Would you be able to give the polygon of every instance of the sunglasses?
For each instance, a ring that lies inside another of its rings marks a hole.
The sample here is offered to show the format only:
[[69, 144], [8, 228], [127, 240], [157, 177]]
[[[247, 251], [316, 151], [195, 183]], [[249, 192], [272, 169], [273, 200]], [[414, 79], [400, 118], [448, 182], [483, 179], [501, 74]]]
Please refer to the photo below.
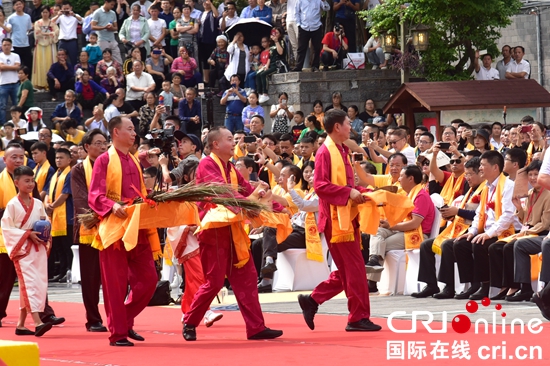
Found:
[[450, 163], [451, 165], [454, 164], [461, 164], [462, 160], [461, 158], [457, 159], [450, 159]]

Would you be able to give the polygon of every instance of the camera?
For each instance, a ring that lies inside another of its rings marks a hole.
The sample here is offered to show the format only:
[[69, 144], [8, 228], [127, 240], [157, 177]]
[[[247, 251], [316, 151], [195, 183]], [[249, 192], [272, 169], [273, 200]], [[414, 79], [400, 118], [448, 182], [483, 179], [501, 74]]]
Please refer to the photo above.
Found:
[[335, 30], [335, 32], [339, 32], [343, 29], [342, 28], [340, 24], [335, 24], [334, 28]]
[[363, 161], [363, 154], [357, 153], [353, 153], [353, 154], [354, 161], [361, 162], [359, 161]]
[[230, 9], [228, 8], [227, 6], [223, 8], [223, 11], [226, 12]]
[[159, 148], [167, 157], [171, 155], [173, 143], [175, 142], [174, 133], [174, 129], [154, 129], [149, 132], [154, 137], [148, 141], [151, 147]]

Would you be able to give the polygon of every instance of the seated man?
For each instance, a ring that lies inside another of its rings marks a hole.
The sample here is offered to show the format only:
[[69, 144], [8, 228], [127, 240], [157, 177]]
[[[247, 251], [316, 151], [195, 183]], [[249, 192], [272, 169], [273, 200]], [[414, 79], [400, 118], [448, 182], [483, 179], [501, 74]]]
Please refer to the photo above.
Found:
[[389, 174], [381, 175], [372, 175], [363, 171], [362, 169], [356, 169], [356, 172], [359, 178], [360, 185], [367, 186], [371, 186], [375, 188], [378, 188], [386, 186], [394, 186], [398, 187], [398, 194], [405, 194], [401, 186], [400, 181], [401, 172], [407, 165], [407, 159], [402, 153], [394, 153], [388, 158], [389, 170]]
[[105, 100], [109, 93], [101, 86], [92, 80], [88, 70], [84, 70], [81, 74], [77, 75], [77, 82], [75, 83], [76, 101], [81, 109], [87, 109], [92, 110], [96, 106], [101, 103]]
[[[405, 243], [414, 246], [420, 246], [422, 238], [426, 238], [430, 235], [435, 215], [435, 208], [428, 193], [421, 187], [422, 177], [422, 172], [420, 168], [415, 165], [409, 165], [401, 170], [399, 181], [403, 189], [414, 204], [414, 208], [409, 218], [391, 228], [386, 220], [380, 220], [380, 225], [376, 236], [371, 236], [369, 248], [370, 257], [366, 265], [367, 269], [367, 276], [369, 284], [369, 293], [373, 294], [378, 292], [376, 283], [380, 281], [380, 272], [384, 269], [382, 267], [385, 255], [389, 250], [403, 250], [406, 248]], [[418, 242], [414, 242], [415, 237]]]
[[80, 109], [75, 103], [76, 96], [73, 90], [70, 89], [65, 92], [65, 102], [58, 104], [55, 109], [51, 116], [51, 119], [53, 126], [58, 132], [61, 136], [65, 138], [64, 132], [61, 128], [61, 123], [66, 120], [73, 119], [77, 122], [77, 124], [81, 129], [81, 122], [82, 114]]
[[433, 148], [433, 157], [430, 161], [430, 175], [434, 177], [434, 181], [429, 183], [436, 186], [435, 191], [441, 195], [446, 205], [450, 206], [457, 197], [463, 194], [463, 192], [470, 187], [465, 187], [464, 172], [464, 165], [465, 159], [462, 155], [456, 148], [457, 144], [456, 143], [447, 150], [453, 155], [449, 161], [451, 168], [451, 172], [447, 172], [440, 169], [438, 165], [438, 158], [440, 154], [445, 155], [440, 149], [437, 143]]
[[348, 50], [348, 41], [345, 35], [344, 28], [336, 21], [333, 32], [326, 33], [322, 41], [323, 48], [321, 52], [321, 60], [325, 68], [324, 70], [329, 69], [338, 69], [342, 67], [342, 62]]
[[[480, 158], [474, 158], [466, 162], [464, 176], [471, 188], [467, 189], [459, 207], [451, 206], [441, 210], [443, 218], [453, 218], [451, 223], [436, 239], [429, 239], [423, 242], [420, 247], [420, 259], [418, 281], [425, 282], [426, 286], [419, 292], [412, 293], [411, 297], [422, 298], [432, 296], [438, 299], [446, 299], [453, 298], [455, 294], [454, 286], [455, 282], [454, 275], [454, 267], [455, 259], [453, 249], [453, 245], [454, 239], [466, 231], [474, 218], [476, 209], [479, 204], [479, 200], [481, 191], [484, 187], [482, 184], [484, 180], [479, 172]], [[441, 254], [441, 265], [438, 276], [436, 279], [435, 254]], [[445, 288], [440, 292], [437, 282], [439, 281], [445, 283]]]
[[67, 59], [67, 51], [63, 49], [59, 49], [57, 53], [57, 59], [58, 61], [52, 64], [47, 74], [47, 80], [52, 101], [56, 101], [58, 92], [64, 93], [74, 86], [74, 69]]

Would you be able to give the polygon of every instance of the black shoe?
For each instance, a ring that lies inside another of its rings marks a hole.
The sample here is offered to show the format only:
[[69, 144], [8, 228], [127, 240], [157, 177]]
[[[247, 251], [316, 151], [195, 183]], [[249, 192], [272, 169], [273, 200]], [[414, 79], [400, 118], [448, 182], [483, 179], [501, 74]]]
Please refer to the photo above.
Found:
[[257, 340], [274, 339], [279, 337], [283, 335], [283, 331], [279, 330], [274, 330], [269, 328], [265, 328], [265, 329], [256, 334], [247, 338], [250, 340]]
[[319, 69], [316, 67], [312, 67], [311, 70], [313, 72], [319, 72]]
[[266, 265], [261, 268], [260, 272], [263, 277], [265, 277], [265, 275], [271, 274], [277, 271], [277, 267], [275, 263], [267, 263]]
[[314, 320], [315, 314], [317, 313], [319, 305], [314, 301], [310, 295], [304, 295], [300, 294], [302, 295], [298, 295], [298, 301], [301, 308], [306, 323], [311, 330], [315, 329]]
[[289, 71], [291, 72], [301, 72], [302, 70], [303, 69], [294, 68]]
[[131, 342], [126, 339], [122, 339], [115, 342], [110, 342], [109, 344], [110, 346], [123, 347], [130, 347], [134, 346], [134, 343]]
[[41, 325], [36, 327], [35, 330], [34, 334], [36, 337], [40, 337], [50, 330], [51, 330], [52, 326], [52, 324], [50, 323], [44, 323]]
[[442, 291], [438, 293], [433, 295], [433, 298], [438, 299], [451, 299], [455, 297], [455, 291], [449, 286], [445, 286], [445, 287]]
[[489, 296], [490, 286], [488, 282], [484, 283], [482, 283], [480, 288], [473, 294], [468, 298], [471, 300], [481, 300]]
[[63, 317], [57, 317], [54, 315], [53, 315], [40, 319], [45, 323], [50, 323], [53, 325], [59, 325], [65, 322], [65, 318]]
[[196, 327], [185, 324], [184, 323], [184, 327], [182, 333], [183, 336], [186, 341], [196, 341]]
[[128, 331], [128, 337], [134, 340], [138, 341], [142, 341], [146, 340], [140, 335], [133, 330], [132, 329]]
[[258, 285], [258, 293], [272, 293], [272, 284], [267, 284], [269, 285]]
[[56, 282], [62, 283], [66, 283], [67, 281], [67, 275], [66, 275], [62, 277]]
[[87, 331], [90, 332], [105, 332], [109, 331], [107, 329], [102, 323], [98, 322], [91, 325], [87, 326]]
[[430, 286], [426, 286], [421, 290], [423, 291], [412, 293], [411, 296], [415, 298], [425, 298], [430, 297], [440, 292], [438, 285], [434, 287]]
[[528, 291], [524, 292], [523, 290], [518, 291], [512, 295], [508, 296], [505, 297], [505, 300], [510, 302], [514, 302], [529, 301], [533, 295], [533, 291]]
[[15, 335], [21, 336], [34, 335], [35, 335], [35, 332], [28, 329], [20, 329], [16, 328], [15, 331]]
[[379, 292], [378, 288], [377, 287], [377, 282], [375, 281], [368, 280], [368, 286], [369, 294], [378, 294]]
[[507, 297], [507, 293], [510, 289], [508, 288], [504, 288], [506, 289], [501, 290], [498, 294], [490, 298], [490, 300], [503, 300]]
[[366, 318], [357, 322], [349, 323], [347, 325], [345, 329], [347, 331], [378, 331], [382, 329], [382, 327], [373, 323], [373, 322]]
[[535, 293], [532, 298], [533, 302], [537, 305], [542, 314], [545, 319], [550, 320], [550, 306], [546, 305], [538, 293]]
[[54, 276], [53, 278], [49, 279], [48, 280], [49, 283], [59, 282], [59, 279], [63, 276], [59, 275]]
[[367, 273], [377, 273], [382, 272], [384, 268], [380, 264], [381, 257], [377, 255], [371, 255], [365, 266], [366, 268]]
[[472, 285], [468, 290], [464, 291], [461, 292], [461, 293], [454, 296], [454, 299], [469, 299], [469, 297], [477, 291], [478, 291], [480, 287], [479, 283], [475, 283], [477, 284], [472, 284]]

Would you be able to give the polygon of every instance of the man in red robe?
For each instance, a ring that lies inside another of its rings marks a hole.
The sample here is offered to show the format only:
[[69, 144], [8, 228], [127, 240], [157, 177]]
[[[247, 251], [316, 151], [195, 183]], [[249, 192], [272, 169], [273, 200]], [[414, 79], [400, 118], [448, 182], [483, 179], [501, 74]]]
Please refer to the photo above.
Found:
[[[315, 191], [319, 198], [319, 209], [318, 228], [319, 232], [324, 232], [331, 255], [338, 269], [330, 274], [329, 279], [319, 284], [310, 295], [299, 295], [298, 299], [306, 322], [310, 329], [314, 329], [314, 318], [319, 305], [332, 298], [344, 290], [348, 299], [349, 317], [345, 331], [377, 331], [382, 328], [370, 321], [370, 311], [369, 294], [364, 261], [361, 253], [360, 242], [361, 237], [357, 218], [353, 218], [353, 241], [332, 243], [333, 235], [333, 217], [331, 213], [331, 207], [346, 206], [349, 200], [354, 204], [361, 204], [366, 200], [355, 187], [353, 169], [349, 160], [349, 148], [342, 143], [349, 138], [351, 124], [346, 113], [340, 110], [332, 109], [325, 113], [324, 124], [328, 137], [324, 144], [318, 150], [315, 163], [314, 184]], [[344, 164], [347, 185], [336, 185], [330, 172], [336, 165]], [[330, 137], [331, 146], [338, 150], [340, 156], [331, 156], [328, 143]], [[335, 157], [341, 161], [332, 161]]]
[[[209, 229], [199, 232], [197, 236], [199, 243], [201, 260], [205, 281], [196, 293], [190, 309], [184, 316], [184, 323], [183, 336], [186, 341], [196, 341], [196, 328], [200, 323], [210, 305], [222, 287], [226, 276], [231, 284], [246, 325], [247, 339], [272, 339], [280, 336], [284, 333], [279, 330], [273, 330], [266, 327], [258, 298], [257, 281], [257, 275], [248, 244], [246, 253], [237, 250], [244, 243], [235, 243], [230, 225], [215, 229]], [[235, 145], [233, 137], [230, 131], [224, 127], [218, 127], [211, 130], [208, 135], [208, 144], [210, 148], [211, 154], [201, 160], [196, 172], [196, 183], [238, 183], [239, 190], [234, 192], [235, 197], [244, 198], [250, 196], [254, 191], [253, 187], [245, 180], [229, 161], [233, 156]], [[244, 255], [248, 254], [248, 258], [239, 262], [238, 257]], [[234, 208], [228, 208], [234, 212], [240, 212]], [[280, 211], [282, 207], [278, 206], [275, 209]], [[205, 212], [200, 215], [204, 216]]]
[[[83, 302], [86, 310], [86, 329], [91, 332], [107, 332], [107, 328], [104, 326], [98, 306], [100, 298], [101, 275], [99, 261], [99, 251], [91, 246], [93, 236], [91, 232], [86, 232], [85, 228], [81, 228], [79, 223], [75, 222], [73, 229], [73, 242], [79, 245], [80, 272]], [[95, 160], [103, 153], [107, 150], [107, 137], [100, 129], [94, 129], [89, 131], [84, 135], [82, 140], [84, 149], [87, 153], [87, 157], [84, 161], [77, 164], [71, 169], [71, 189], [73, 197], [74, 213], [75, 218], [80, 214], [86, 213], [89, 209], [88, 200], [88, 192], [92, 174], [92, 170]]]
[[[132, 342], [128, 341], [127, 337], [141, 342], [145, 339], [133, 330], [134, 319], [147, 305], [151, 299], [156, 287], [157, 277], [152, 252], [146, 230], [139, 230], [136, 247], [128, 252], [121, 240], [100, 251], [99, 255], [104, 299], [108, 327], [111, 334], [109, 338], [111, 346], [134, 346]], [[142, 173], [135, 158], [128, 152], [134, 144], [136, 135], [132, 121], [128, 118], [122, 117], [114, 117], [109, 122], [109, 131], [113, 141], [112, 150], [99, 156], [96, 160], [94, 165], [88, 200], [90, 208], [102, 217], [111, 214], [123, 219], [128, 216], [122, 205], [107, 197], [108, 180], [110, 181], [114, 172], [108, 169], [110, 161], [117, 158], [120, 160], [121, 180], [120, 186], [115, 188], [120, 191], [120, 200], [134, 199], [137, 194], [131, 187], [142, 188]], [[128, 283], [130, 287], [130, 292], [125, 303]], [[110, 192], [116, 190], [109, 187]]]

